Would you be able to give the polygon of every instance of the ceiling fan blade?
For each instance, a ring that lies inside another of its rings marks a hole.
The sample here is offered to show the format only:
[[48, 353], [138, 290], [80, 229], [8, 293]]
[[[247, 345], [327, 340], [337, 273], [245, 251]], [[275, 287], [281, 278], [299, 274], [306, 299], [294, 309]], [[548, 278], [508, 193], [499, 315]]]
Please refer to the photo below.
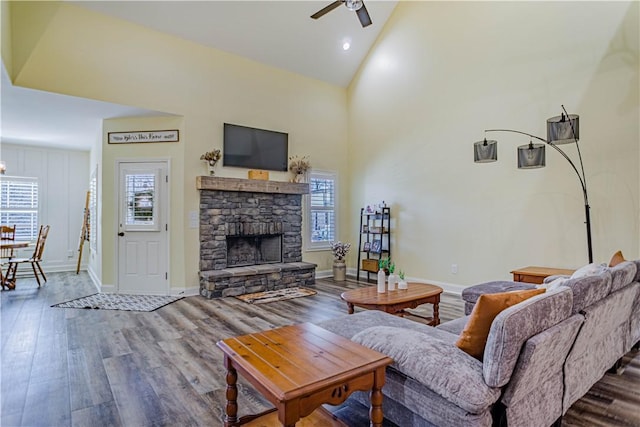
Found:
[[367, 26], [372, 24], [372, 21], [366, 8], [364, 4], [365, 3], [363, 3], [361, 8], [356, 11], [358, 17], [362, 26], [363, 27], [367, 27]]
[[311, 15], [311, 18], [316, 19], [317, 19], [341, 5], [343, 2], [343, 0], [337, 0], [315, 13], [315, 14]]

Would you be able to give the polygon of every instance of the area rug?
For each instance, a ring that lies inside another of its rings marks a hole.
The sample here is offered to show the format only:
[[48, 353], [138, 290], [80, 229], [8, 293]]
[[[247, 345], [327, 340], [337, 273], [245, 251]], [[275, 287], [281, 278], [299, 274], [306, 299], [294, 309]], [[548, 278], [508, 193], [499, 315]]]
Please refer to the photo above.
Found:
[[108, 294], [104, 293], [99, 293], [52, 305], [52, 307], [63, 308], [95, 309], [133, 311], [150, 312], [178, 300], [182, 299], [182, 297], [143, 295]]
[[289, 288], [278, 290], [246, 294], [237, 296], [235, 297], [250, 304], [260, 304], [273, 302], [314, 295], [318, 292], [306, 288], [292, 287], [294, 288]]

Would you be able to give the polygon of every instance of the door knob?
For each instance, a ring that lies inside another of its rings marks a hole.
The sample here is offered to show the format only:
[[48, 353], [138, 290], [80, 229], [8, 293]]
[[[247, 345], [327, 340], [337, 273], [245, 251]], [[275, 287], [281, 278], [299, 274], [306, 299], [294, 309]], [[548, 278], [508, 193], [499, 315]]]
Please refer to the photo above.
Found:
[[119, 236], [121, 237], [125, 235], [125, 233], [123, 232], [119, 232], [118, 235]]

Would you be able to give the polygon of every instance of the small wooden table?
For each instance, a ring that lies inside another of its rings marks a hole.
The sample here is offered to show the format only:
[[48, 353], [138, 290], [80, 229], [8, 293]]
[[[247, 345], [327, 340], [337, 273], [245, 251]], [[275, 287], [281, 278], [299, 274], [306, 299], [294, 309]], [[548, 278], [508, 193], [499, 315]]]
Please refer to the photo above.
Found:
[[[29, 242], [9, 240], [4, 239], [0, 241], [0, 249], [13, 249], [24, 248], [29, 246]], [[11, 281], [7, 280], [4, 276], [0, 265], [0, 284], [3, 290], [6, 285], [10, 290], [15, 288], [15, 280]]]
[[387, 291], [384, 293], [378, 293], [376, 286], [365, 287], [347, 291], [341, 294], [341, 298], [347, 302], [349, 315], [354, 313], [354, 305], [363, 308], [384, 311], [391, 314], [404, 316], [406, 308], [415, 308], [422, 304], [429, 303], [433, 304], [433, 317], [424, 319], [429, 321], [429, 325], [434, 326], [440, 324], [439, 313], [439, 308], [440, 296], [444, 290], [441, 287], [429, 284], [415, 283], [408, 283], [408, 289], [402, 290]]
[[535, 284], [542, 284], [545, 278], [552, 275], [572, 275], [575, 270], [544, 267], [532, 266], [521, 268], [510, 272], [513, 276], [513, 280], [517, 282], [523, 282]]
[[366, 391], [371, 390], [371, 401], [370, 414], [371, 426], [381, 426], [383, 421], [382, 402], [382, 388], [385, 382], [385, 367], [394, 362], [391, 358], [309, 323], [304, 323], [218, 341], [217, 345], [225, 354], [224, 362], [227, 370], [226, 408], [225, 427], [242, 425], [262, 415], [237, 418], [237, 375], [238, 371], [277, 408], [279, 422], [286, 427], [294, 426], [299, 419], [310, 414], [322, 404], [338, 405], [345, 401], [350, 394], [357, 390]]

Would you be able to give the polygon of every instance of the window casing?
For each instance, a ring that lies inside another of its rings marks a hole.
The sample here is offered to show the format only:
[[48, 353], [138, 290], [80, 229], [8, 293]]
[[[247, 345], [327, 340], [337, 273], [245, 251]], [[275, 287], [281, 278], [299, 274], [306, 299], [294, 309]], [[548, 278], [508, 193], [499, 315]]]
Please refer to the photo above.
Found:
[[16, 225], [16, 234], [15, 239], [18, 241], [35, 241], [38, 234], [38, 179], [30, 177], [3, 176], [0, 181], [0, 223], [8, 225]]
[[337, 210], [336, 206], [337, 194], [337, 174], [334, 172], [329, 172], [311, 171], [309, 183], [310, 189], [308, 208], [309, 226], [308, 245], [308, 249], [328, 249], [333, 241], [337, 241]]

